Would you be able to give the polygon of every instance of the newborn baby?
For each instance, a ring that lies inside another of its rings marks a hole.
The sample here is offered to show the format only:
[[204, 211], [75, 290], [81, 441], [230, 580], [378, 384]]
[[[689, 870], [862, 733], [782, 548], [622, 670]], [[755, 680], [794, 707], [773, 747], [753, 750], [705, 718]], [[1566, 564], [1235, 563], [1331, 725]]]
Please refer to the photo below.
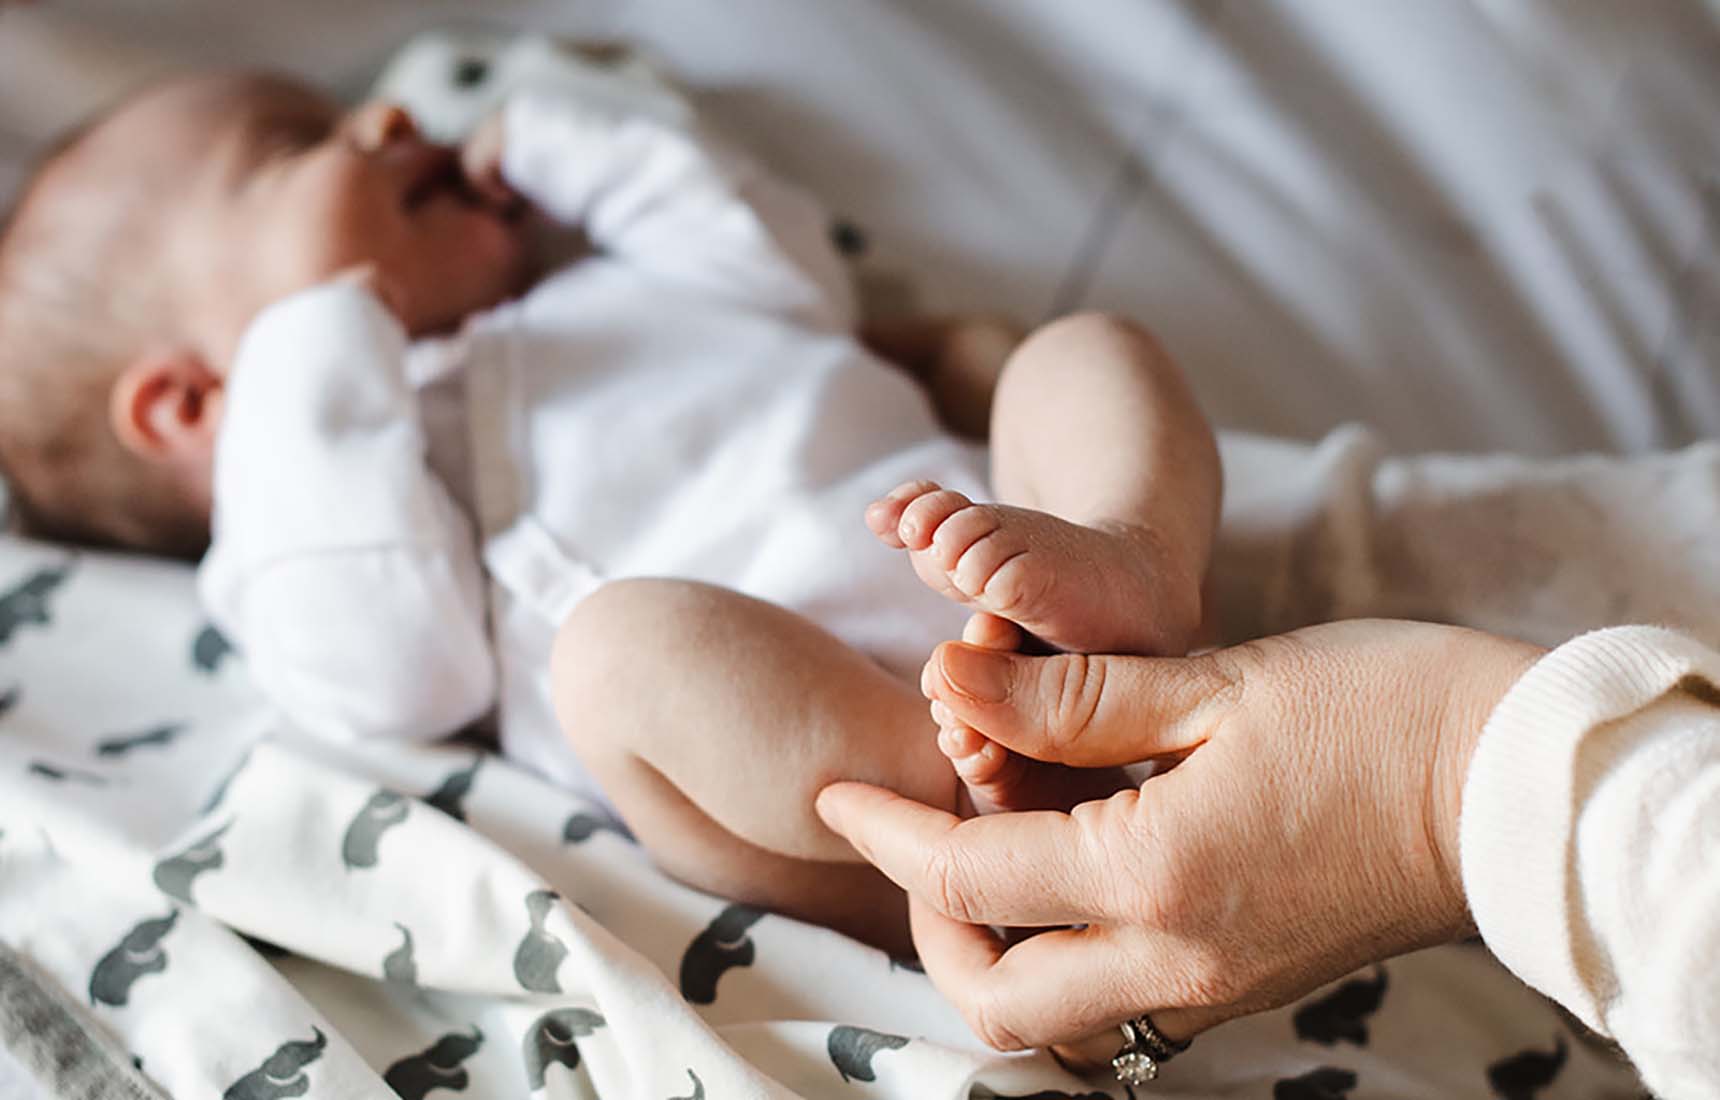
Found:
[[[494, 713], [505, 753], [611, 804], [666, 869], [697, 886], [837, 927], [897, 951], [908, 946], [903, 898], [815, 817], [812, 798], [830, 780], [867, 779], [950, 809], [1062, 805], [1115, 788], [1117, 776], [1058, 771], [1018, 758], [919, 698], [912, 680], [940, 640], [1013, 647], [1029, 639], [1075, 652], [1182, 653], [1196, 636], [1219, 485], [1215, 443], [1175, 368], [1146, 335], [1118, 320], [1076, 317], [1037, 333], [1008, 359], [994, 400], [989, 479], [982, 451], [944, 431], [926, 390], [856, 341], [851, 293], [817, 207], [739, 158], [688, 132], [555, 99], [516, 98], [461, 151], [428, 144], [398, 107], [374, 102], [344, 114], [322, 95], [281, 78], [231, 75], [178, 80], [146, 92], [75, 136], [42, 165], [0, 244], [0, 456], [25, 522], [48, 535], [202, 558], [199, 590], [265, 693], [295, 725], [329, 738], [442, 738]], [[528, 239], [543, 221], [583, 234], [579, 258], [534, 280]]]

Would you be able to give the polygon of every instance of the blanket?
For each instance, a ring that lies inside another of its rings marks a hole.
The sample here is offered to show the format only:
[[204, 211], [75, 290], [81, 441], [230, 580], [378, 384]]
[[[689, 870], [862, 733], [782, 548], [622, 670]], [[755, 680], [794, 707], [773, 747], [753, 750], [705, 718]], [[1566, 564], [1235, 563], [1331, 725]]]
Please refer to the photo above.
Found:
[[[915, 966], [815, 927], [704, 895], [667, 879], [609, 816], [470, 742], [338, 748], [286, 730], [249, 688], [242, 661], [202, 619], [186, 567], [0, 538], [0, 1037], [52, 1094], [259, 1100], [430, 1096], [669, 1097], [1124, 1097], [1108, 1077], [1077, 1078], [1044, 1053], [1003, 1056], [983, 1048]], [[1631, 1095], [1634, 1077], [1474, 946], [1452, 946], [1388, 962], [1319, 992], [1297, 1005], [1216, 1029], [1168, 1067], [1153, 1094], [1169, 1097], [1610, 1097]]]

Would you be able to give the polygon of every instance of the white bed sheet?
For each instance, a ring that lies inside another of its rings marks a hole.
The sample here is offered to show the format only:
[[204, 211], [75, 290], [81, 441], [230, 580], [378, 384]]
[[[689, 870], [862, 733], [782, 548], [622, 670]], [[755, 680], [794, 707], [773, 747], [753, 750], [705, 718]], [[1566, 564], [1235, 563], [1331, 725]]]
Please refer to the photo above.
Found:
[[0, 131], [16, 154], [145, 74], [178, 64], [272, 64], [356, 90], [409, 32], [439, 21], [471, 19], [644, 44], [690, 84], [707, 112], [868, 231], [872, 270], [911, 281], [927, 306], [1006, 310], [1027, 321], [1085, 305], [1125, 310], [1157, 327], [1195, 375], [1203, 400], [1224, 425], [1312, 439], [1342, 421], [1365, 420], [1395, 448], [1559, 452], [1668, 448], [1720, 433], [1720, 18], [1712, 0], [1541, 0], [1252, 3], [1184, 0], [935, 0], [729, 0], [721, 5], [655, 0], [499, 0], [481, 5], [413, 0], [325, 0], [242, 5], [213, 0], [51, 2], [0, 12]]

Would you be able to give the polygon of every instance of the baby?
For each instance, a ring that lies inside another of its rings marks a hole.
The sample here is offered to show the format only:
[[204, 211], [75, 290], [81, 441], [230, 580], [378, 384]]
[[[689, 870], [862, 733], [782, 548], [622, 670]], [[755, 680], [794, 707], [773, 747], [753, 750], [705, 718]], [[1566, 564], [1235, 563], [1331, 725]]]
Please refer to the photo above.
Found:
[[[494, 713], [504, 752], [610, 804], [670, 874], [712, 891], [833, 926], [899, 952], [909, 946], [902, 896], [815, 817], [815, 793], [836, 778], [867, 779], [952, 810], [1059, 805], [1114, 789], [1117, 776], [1059, 771], [1013, 756], [920, 697], [913, 682], [933, 647], [1047, 645], [1075, 652], [1182, 653], [1195, 639], [1219, 505], [1215, 441], [1176, 369], [1146, 334], [1120, 321], [1090, 316], [1053, 323], [1010, 354], [995, 393], [958, 384], [970, 361], [927, 352], [928, 388], [864, 350], [843, 268], [813, 204], [697, 135], [555, 99], [518, 98], [459, 151], [426, 143], [400, 108], [373, 102], [346, 114], [313, 90], [270, 76], [222, 75], [169, 82], [112, 111], [47, 158], [0, 242], [0, 456], [22, 518], [43, 534], [201, 558], [199, 590], [263, 691], [296, 726], [329, 737], [442, 738]], [[579, 233], [584, 243], [573, 261], [536, 278], [529, 260], [541, 222]], [[990, 459], [938, 423], [972, 421], [992, 402]]]

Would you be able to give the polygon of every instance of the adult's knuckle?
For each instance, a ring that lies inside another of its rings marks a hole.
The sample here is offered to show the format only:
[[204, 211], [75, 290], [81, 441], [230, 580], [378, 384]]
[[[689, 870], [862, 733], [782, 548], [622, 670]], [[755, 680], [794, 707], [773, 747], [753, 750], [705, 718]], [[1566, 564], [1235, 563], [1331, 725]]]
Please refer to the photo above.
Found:
[[998, 1051], [1011, 1052], [1027, 1049], [1032, 1045], [1024, 1036], [1020, 1027], [1013, 1019], [1006, 1005], [989, 987], [973, 994], [964, 1008], [963, 1015], [973, 1033], [984, 1043]]
[[1126, 912], [1132, 923], [1170, 933], [1199, 933], [1207, 917], [1201, 885], [1203, 868], [1185, 852], [1184, 846], [1160, 839], [1143, 842], [1137, 849], [1141, 854], [1135, 862], [1136, 873], [1115, 887], [1120, 893], [1117, 904], [1128, 906]]
[[1215, 651], [1210, 658], [1216, 682], [1210, 705], [1217, 708], [1220, 724], [1228, 725], [1240, 722], [1270, 727], [1288, 720], [1316, 691], [1313, 654], [1305, 643], [1289, 635], [1248, 641], [1228, 650]]
[[1219, 1007], [1235, 1003], [1247, 993], [1248, 980], [1232, 951], [1222, 949], [1215, 944], [1197, 941], [1187, 949], [1182, 966], [1181, 995], [1186, 1007]]
[[1145, 832], [1136, 820], [1140, 813], [1140, 791], [1129, 788], [1106, 799], [1082, 803], [1070, 809], [1074, 840], [1068, 865], [1078, 873], [1096, 915], [1129, 924], [1141, 923], [1141, 913], [1150, 908], [1154, 887], [1149, 845], [1141, 843]]
[[1047, 752], [1054, 760], [1061, 759], [1076, 748], [1091, 729], [1104, 691], [1107, 663], [1104, 659], [1075, 654], [1067, 654], [1048, 659], [1043, 666], [1045, 703], [1042, 734]]
[[1151, 882], [1138, 882], [1129, 887], [1121, 902], [1128, 905], [1133, 920], [1144, 927], [1167, 932], [1175, 932], [1188, 925], [1192, 905], [1187, 893], [1180, 885], [1161, 876]]
[[974, 904], [971, 895], [972, 879], [967, 860], [953, 841], [946, 840], [931, 847], [926, 854], [924, 869], [924, 900], [938, 912], [952, 919], [966, 923], [974, 923]]

